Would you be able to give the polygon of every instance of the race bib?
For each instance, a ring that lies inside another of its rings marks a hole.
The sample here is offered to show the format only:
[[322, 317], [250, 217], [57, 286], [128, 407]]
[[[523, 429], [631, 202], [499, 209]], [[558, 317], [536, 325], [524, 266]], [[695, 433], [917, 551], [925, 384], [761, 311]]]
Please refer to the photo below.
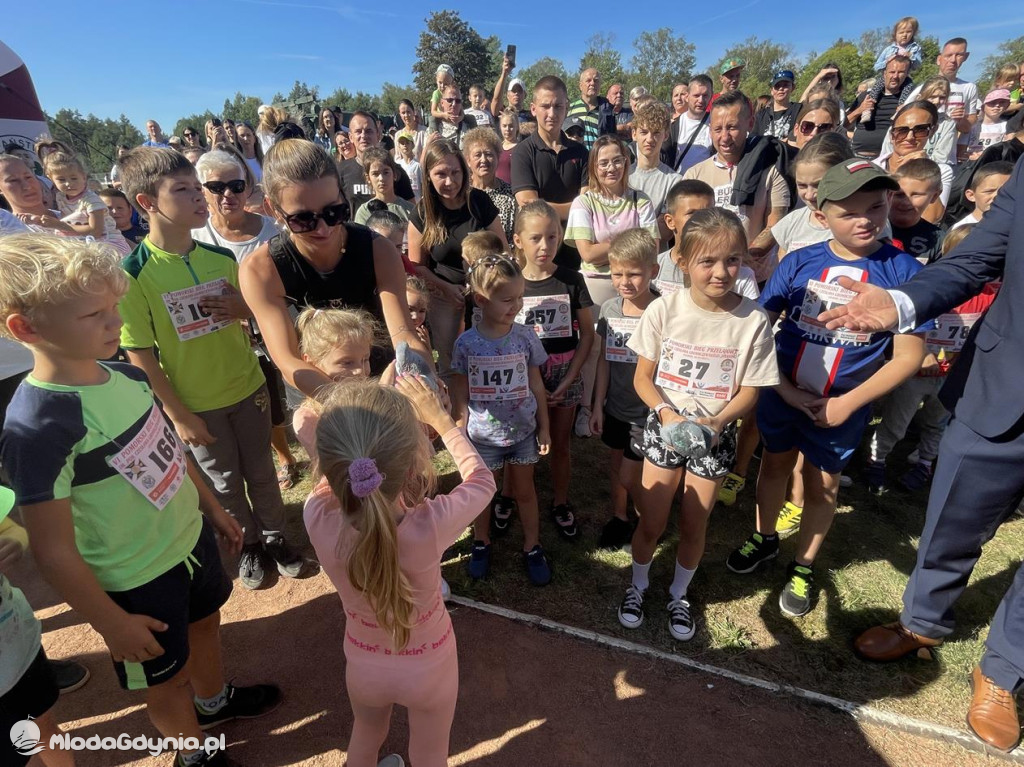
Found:
[[235, 320], [214, 321], [209, 312], [200, 307], [200, 301], [204, 298], [223, 295], [229, 292], [227, 280], [223, 277], [215, 280], [176, 291], [164, 293], [162, 297], [179, 340], [184, 341], [211, 333], [232, 324]]
[[661, 353], [655, 383], [663, 388], [685, 393], [698, 399], [728, 400], [733, 392], [739, 350], [734, 348], [694, 345], [680, 342], [667, 338], [662, 341]]
[[120, 451], [108, 459], [109, 464], [126, 479], [158, 509], [162, 510], [170, 501], [182, 484], [187, 472], [185, 456], [177, 436], [155, 404], [144, 426], [132, 441]]
[[844, 328], [830, 330], [816, 318], [823, 312], [849, 303], [858, 294], [837, 284], [826, 283], [816, 280], [809, 280], [806, 287], [804, 298], [799, 317], [796, 322], [797, 326], [807, 334], [818, 337], [826, 343], [865, 344], [870, 342], [872, 334], [868, 332], [854, 332]]
[[935, 328], [926, 334], [926, 345], [929, 352], [936, 354], [943, 351], [947, 354], [960, 352], [973, 326], [982, 316], [981, 312], [973, 313], [951, 313], [943, 314], [934, 320]]
[[623, 318], [606, 318], [607, 330], [605, 340], [605, 357], [607, 361], [636, 364], [638, 358], [636, 353], [626, 345], [638, 325], [639, 317], [625, 317]]
[[523, 399], [530, 395], [527, 360], [526, 355], [522, 353], [491, 357], [469, 356], [468, 376], [470, 401], [505, 401]]
[[515, 321], [533, 329], [539, 339], [552, 338], [564, 338], [572, 336], [572, 320], [569, 294], [559, 294], [557, 295], [524, 297], [522, 309], [516, 317]]

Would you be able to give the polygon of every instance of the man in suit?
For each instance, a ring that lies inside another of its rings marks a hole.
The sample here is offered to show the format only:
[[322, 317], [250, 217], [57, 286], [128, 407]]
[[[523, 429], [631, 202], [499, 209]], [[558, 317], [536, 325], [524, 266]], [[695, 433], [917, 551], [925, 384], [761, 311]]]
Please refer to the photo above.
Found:
[[[888, 662], [912, 653], [928, 656], [954, 630], [953, 606], [962, 593], [984, 545], [1024, 498], [1024, 398], [1019, 389], [1024, 373], [1024, 335], [1019, 308], [1024, 300], [1024, 161], [1018, 161], [1012, 177], [974, 231], [945, 258], [929, 266], [899, 288], [887, 291], [872, 285], [841, 280], [844, 286], [860, 294], [850, 303], [820, 315], [830, 328], [843, 327], [863, 331], [911, 328], [948, 310], [977, 294], [988, 281], [1002, 279], [1002, 287], [990, 310], [975, 326], [939, 397], [954, 416], [942, 440], [916, 565], [904, 593], [904, 607], [899, 622], [871, 628], [856, 639], [855, 648], [863, 658]], [[986, 652], [971, 677], [973, 697], [966, 721], [976, 736], [997, 749], [1009, 751], [1021, 741], [1014, 696], [1024, 685], [1024, 570], [1023, 566], [995, 612], [986, 643]]]

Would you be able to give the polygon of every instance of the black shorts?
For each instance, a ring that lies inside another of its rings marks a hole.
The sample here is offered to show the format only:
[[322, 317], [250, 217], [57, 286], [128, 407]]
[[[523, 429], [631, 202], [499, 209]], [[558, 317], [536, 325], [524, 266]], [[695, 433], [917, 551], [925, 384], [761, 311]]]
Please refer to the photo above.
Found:
[[265, 377], [268, 392], [270, 399], [271, 422], [273, 427], [285, 426], [284, 396], [282, 391], [283, 381], [280, 373], [269, 358], [262, 355], [257, 355], [260, 367]]
[[0, 740], [0, 764], [20, 767], [28, 763], [32, 757], [18, 753], [13, 746], [11, 740], [7, 737], [16, 723], [42, 716], [54, 706], [59, 696], [59, 691], [44, 650], [40, 647], [39, 651], [32, 663], [22, 676], [9, 691], [0, 698]]
[[701, 478], [716, 480], [725, 476], [732, 470], [736, 458], [737, 430], [735, 422], [728, 425], [720, 432], [718, 444], [702, 459], [681, 455], [661, 439], [661, 425], [657, 414], [652, 410], [649, 414], [641, 439], [634, 442], [633, 447], [655, 466], [666, 469], [682, 469]]
[[604, 444], [613, 450], [622, 450], [624, 459], [641, 462], [644, 457], [634, 449], [632, 444], [634, 430], [638, 439], [643, 429], [626, 421], [620, 420], [611, 415], [605, 410], [601, 439]]
[[121, 687], [132, 690], [149, 688], [169, 680], [185, 667], [189, 656], [188, 624], [197, 622], [217, 612], [230, 596], [232, 583], [222, 565], [213, 528], [204, 516], [200, 537], [187, 559], [151, 581], [128, 591], [107, 592], [114, 602], [130, 614], [147, 615], [168, 624], [168, 630], [153, 633], [164, 651], [163, 655], [143, 663], [127, 662], [113, 662]]

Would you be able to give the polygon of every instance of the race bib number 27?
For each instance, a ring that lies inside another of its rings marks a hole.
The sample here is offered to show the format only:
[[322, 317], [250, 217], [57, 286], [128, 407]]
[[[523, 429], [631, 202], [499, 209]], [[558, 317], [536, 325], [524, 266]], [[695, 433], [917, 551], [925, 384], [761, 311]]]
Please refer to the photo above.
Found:
[[682, 392], [699, 399], [728, 400], [732, 395], [736, 377], [738, 350], [733, 348], [693, 345], [666, 338], [663, 342], [655, 383], [663, 388]]

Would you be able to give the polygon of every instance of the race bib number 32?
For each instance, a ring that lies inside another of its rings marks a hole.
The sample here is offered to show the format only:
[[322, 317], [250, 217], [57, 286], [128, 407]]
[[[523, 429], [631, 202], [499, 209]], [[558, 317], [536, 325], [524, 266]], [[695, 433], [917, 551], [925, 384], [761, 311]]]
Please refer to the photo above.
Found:
[[179, 489], [187, 473], [184, 453], [174, 431], [167, 423], [158, 407], [154, 405], [143, 427], [130, 443], [109, 459], [110, 465], [139, 491], [158, 509], [162, 510]]
[[524, 399], [529, 395], [529, 385], [527, 359], [525, 354], [520, 353], [493, 357], [484, 357], [470, 356], [468, 372], [469, 392], [470, 401], [502, 401]]
[[220, 278], [209, 282], [176, 291], [165, 293], [162, 297], [179, 340], [183, 341], [205, 335], [232, 324], [235, 320], [214, 321], [208, 312], [199, 305], [203, 298], [223, 295], [227, 292], [228, 284], [226, 279]]
[[570, 297], [567, 293], [557, 295], [524, 297], [522, 309], [516, 317], [516, 322], [533, 328], [539, 339], [554, 338], [564, 338], [572, 336], [572, 325]]
[[734, 348], [693, 345], [666, 338], [663, 342], [655, 383], [663, 388], [683, 392], [698, 399], [727, 400], [732, 396], [735, 381], [738, 351]]
[[637, 363], [637, 354], [626, 345], [638, 325], [640, 319], [636, 317], [625, 317], [623, 318], [607, 318], [607, 329], [605, 343], [605, 359], [610, 362]]

